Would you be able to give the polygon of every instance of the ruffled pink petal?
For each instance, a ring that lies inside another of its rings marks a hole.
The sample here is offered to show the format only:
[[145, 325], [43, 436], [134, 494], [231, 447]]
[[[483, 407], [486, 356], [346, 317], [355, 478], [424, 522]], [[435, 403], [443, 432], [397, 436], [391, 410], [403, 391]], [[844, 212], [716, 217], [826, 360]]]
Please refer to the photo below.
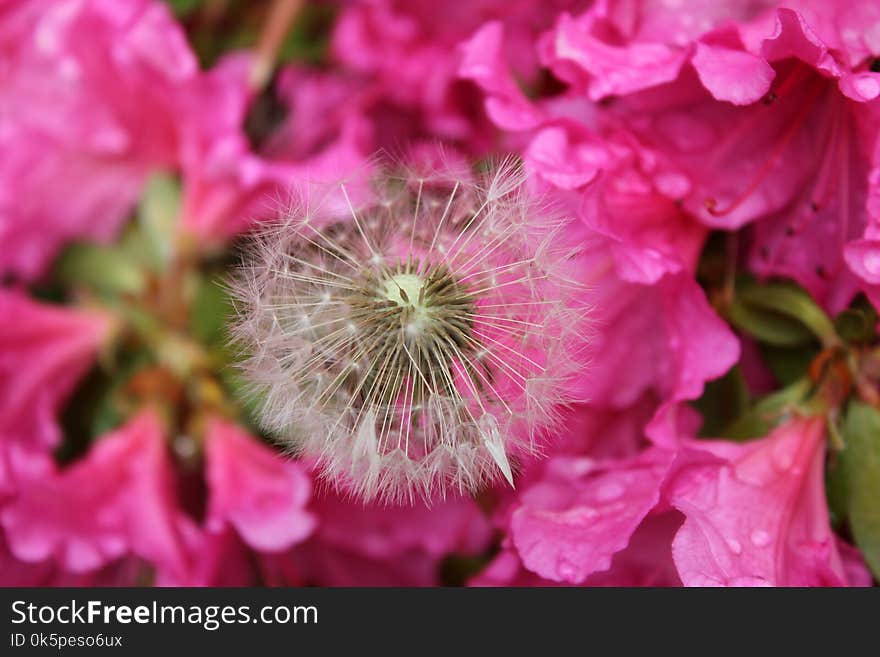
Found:
[[[706, 382], [722, 376], [738, 361], [740, 353], [739, 342], [725, 322], [713, 312], [701, 290], [688, 277], [679, 276], [670, 280], [665, 290], [665, 313], [668, 335], [668, 347], [674, 368], [672, 390], [645, 431], [658, 444], [675, 445], [683, 427], [693, 423], [693, 418], [688, 416], [689, 409], [679, 407], [681, 402], [696, 399], [702, 394]], [[678, 417], [681, 413], [685, 414], [684, 418]]]
[[736, 105], [748, 105], [761, 99], [769, 90], [776, 73], [771, 66], [761, 57], [745, 52], [706, 44], [698, 43], [693, 57], [691, 61], [702, 83], [716, 99], [730, 102]]
[[584, 86], [591, 99], [598, 100], [610, 95], [623, 95], [675, 80], [687, 58], [687, 52], [660, 42], [629, 42], [624, 45], [614, 45], [595, 35], [596, 24], [603, 21], [604, 2], [599, 2], [594, 8], [575, 18], [565, 12], [560, 16], [555, 27], [543, 44], [544, 62], [560, 78], [578, 86]]
[[[653, 285], [666, 275], [694, 270], [708, 230], [684, 212], [666, 193], [673, 192], [677, 182], [660, 176], [661, 181], [642, 171], [631, 159], [634, 154], [630, 154], [627, 162], [619, 162], [603, 172], [600, 180], [586, 190], [581, 218], [592, 230], [607, 237], [618, 277], [629, 282]], [[666, 189], [658, 187], [659, 181]]]
[[[681, 523], [681, 516], [676, 512], [652, 515], [646, 518], [632, 535], [626, 548], [614, 555], [610, 568], [606, 571], [594, 573], [583, 580], [582, 586], [641, 587], [681, 586], [681, 581], [675, 569], [671, 554], [671, 543], [673, 535]], [[567, 585], [568, 583], [545, 579], [525, 568], [518, 553], [509, 546], [505, 546], [480, 573], [468, 582], [468, 586], [483, 587], [541, 587]]]
[[50, 453], [61, 439], [56, 417], [62, 405], [80, 378], [91, 365], [110, 328], [109, 318], [99, 314], [74, 311], [33, 301], [20, 292], [0, 289], [0, 316], [15, 319], [0, 323], [0, 496], [15, 489], [15, 480], [37, 478], [51, 469]]
[[426, 586], [438, 583], [440, 562], [449, 554], [474, 554], [485, 550], [491, 537], [491, 526], [474, 501], [463, 498], [441, 501], [429, 508], [418, 504], [411, 506], [388, 506], [368, 505], [345, 499], [329, 491], [317, 496], [312, 508], [318, 519], [318, 525], [313, 536], [293, 549], [286, 557], [275, 557], [272, 561], [276, 566], [289, 561], [302, 581], [316, 584], [357, 586], [401, 584]]
[[531, 129], [537, 126], [542, 118], [540, 111], [527, 100], [515, 81], [503, 58], [502, 46], [503, 32], [503, 24], [494, 20], [484, 25], [468, 40], [461, 45], [462, 59], [458, 69], [458, 76], [472, 81], [480, 87], [486, 95], [485, 105], [487, 113], [494, 123], [504, 129], [518, 131]]
[[126, 555], [135, 555], [149, 562], [157, 569], [177, 573], [186, 572], [186, 557], [180, 534], [181, 521], [175, 506], [171, 468], [158, 418], [147, 410], [122, 428], [102, 438], [83, 460], [46, 478], [30, 482], [0, 511], [0, 521], [5, 529], [12, 553], [22, 561], [37, 562], [52, 558], [64, 569], [76, 573], [96, 570]]
[[847, 244], [844, 250], [844, 256], [847, 264], [854, 273], [870, 285], [880, 285], [880, 239], [863, 239], [853, 241]]
[[786, 0], [785, 6], [797, 12], [819, 40], [833, 50], [842, 63], [853, 68], [857, 66], [867, 58], [880, 52], [880, 6], [871, 0], [850, 0], [839, 2], [828, 2], [824, 0]]
[[153, 0], [121, 0], [117, 2], [52, 0], [26, 0], [4, 8], [0, 28], [0, 147], [5, 155], [0, 161], [0, 238], [8, 247], [0, 251], [0, 272], [31, 279], [41, 275], [57, 250], [70, 239], [110, 240], [135, 203], [147, 175], [154, 168], [175, 166], [182, 130], [179, 116], [188, 86], [199, 72], [181, 27], [174, 21], [166, 5]]
[[206, 438], [206, 476], [209, 487], [209, 502], [206, 525], [211, 532], [221, 532], [228, 524], [235, 528], [245, 542], [254, 549], [263, 552], [279, 552], [303, 540], [315, 529], [316, 517], [306, 510], [311, 494], [311, 479], [301, 463], [288, 459], [260, 443], [237, 426], [215, 419], [210, 424]]
[[[311, 80], [301, 93], [295, 92], [291, 82], [296, 72], [288, 72], [279, 91], [291, 105], [293, 113], [270, 141], [259, 149], [254, 148], [244, 131], [245, 118], [254, 100], [249, 80], [251, 59], [243, 55], [229, 55], [202, 79], [194, 97], [192, 111], [208, 118], [191, 133], [183, 155], [183, 204], [181, 224], [186, 231], [209, 243], [221, 243], [259, 221], [275, 218], [286, 211], [291, 199], [310, 187], [338, 183], [365, 165], [371, 127], [357, 112], [357, 98], [340, 97], [339, 89], [333, 89], [317, 110], [315, 94], [320, 93], [333, 81]], [[337, 108], [350, 106], [356, 109], [341, 113]]]
[[543, 179], [555, 187], [564, 190], [578, 189], [593, 181], [602, 169], [611, 165], [614, 157], [607, 145], [596, 138], [584, 138], [575, 143], [571, 143], [568, 132], [560, 127], [549, 127], [541, 130], [534, 136], [525, 153], [527, 160], [536, 173]]
[[818, 35], [802, 14], [792, 9], [782, 8], [777, 11], [777, 18], [775, 28], [762, 45], [762, 53], [769, 61], [778, 61], [791, 57], [798, 59], [831, 76], [840, 77], [841, 70], [826, 45]]
[[[595, 334], [592, 349], [591, 377], [584, 381], [583, 395], [593, 404], [621, 408], [629, 406], [647, 392], [652, 392], [663, 402], [649, 426], [648, 434], [657, 443], [671, 446], [676, 445], [683, 428], [693, 424], [693, 417], [686, 408], [679, 408], [681, 402], [700, 397], [706, 381], [722, 376], [739, 358], [739, 343], [729, 328], [711, 309], [703, 292], [688, 274], [667, 275], [653, 287], [623, 283], [609, 275], [596, 289], [595, 320], [607, 329]], [[620, 367], [621, 362], [632, 363], [633, 367]]]
[[558, 459], [550, 477], [521, 493], [521, 503], [511, 516], [510, 527], [512, 541], [526, 568], [547, 579], [581, 584], [590, 574], [610, 569], [613, 555], [627, 547], [633, 533], [660, 500], [660, 484], [665, 478], [674, 459], [674, 451], [653, 450], [636, 459], [595, 472], [593, 461], [581, 459]]

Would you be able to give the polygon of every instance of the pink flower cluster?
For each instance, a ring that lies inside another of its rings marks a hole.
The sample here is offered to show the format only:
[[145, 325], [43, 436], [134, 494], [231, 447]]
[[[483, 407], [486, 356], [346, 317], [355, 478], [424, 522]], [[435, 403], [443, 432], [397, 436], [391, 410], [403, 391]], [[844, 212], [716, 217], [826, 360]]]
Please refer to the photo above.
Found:
[[[876, 0], [551, 0], [458, 0], [448, 3], [360, 0], [341, 3], [332, 30], [326, 68], [287, 65], [273, 82], [286, 118], [266, 140], [256, 141], [243, 127], [256, 100], [250, 52], [229, 53], [209, 70], [201, 70], [183, 29], [160, 0], [16, 0], [0, 4], [0, 276], [0, 585], [115, 585], [148, 582], [173, 585], [427, 585], [439, 583], [441, 566], [452, 555], [493, 555], [469, 581], [474, 585], [867, 586], [873, 581], [857, 550], [837, 537], [830, 524], [823, 477], [828, 443], [825, 417], [792, 413], [765, 436], [748, 442], [696, 439], [701, 418], [690, 402], [737, 363], [749, 370], [751, 347], [719, 316], [697, 280], [697, 262], [711, 230], [739, 231], [748, 272], [794, 279], [829, 313], [840, 312], [860, 293], [880, 309], [880, 7]], [[178, 174], [182, 186], [181, 237], [214, 253], [275, 209], [278, 197], [368, 166], [372, 153], [439, 141], [470, 157], [517, 151], [525, 163], [533, 190], [568, 211], [571, 236], [590, 245], [580, 271], [593, 307], [590, 366], [577, 382], [579, 399], [545, 458], [522, 464], [514, 490], [501, 485], [478, 499], [448, 499], [429, 506], [364, 506], [317, 485], [310, 464], [283, 456], [229, 419], [212, 414], [198, 441], [203, 466], [194, 481], [170, 447], [178, 437], [160, 410], [146, 404], [72, 462], [60, 465], [52, 455], [63, 440], [59, 417], [70, 395], [116, 333], [119, 319], [105, 309], [59, 306], [31, 298], [26, 286], [45, 278], [59, 249], [72, 240], [114, 241], [154, 172]]]

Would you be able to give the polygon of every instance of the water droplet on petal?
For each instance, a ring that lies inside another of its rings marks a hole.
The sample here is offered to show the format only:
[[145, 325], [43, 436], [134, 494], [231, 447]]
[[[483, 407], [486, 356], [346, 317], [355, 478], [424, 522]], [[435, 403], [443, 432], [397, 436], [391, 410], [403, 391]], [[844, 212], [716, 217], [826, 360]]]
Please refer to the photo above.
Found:
[[794, 460], [794, 455], [791, 448], [788, 444], [783, 443], [774, 451], [773, 456], [774, 462], [777, 468], [782, 471], [787, 471], [792, 467]]
[[729, 548], [735, 555], [741, 554], [743, 549], [741, 543], [735, 539], [730, 539], [726, 542]]
[[766, 531], [761, 529], [755, 529], [751, 534], [750, 538], [752, 543], [757, 547], [765, 547], [770, 544], [771, 540], [770, 534]]
[[572, 473], [576, 476], [582, 476], [592, 471], [595, 467], [595, 460], [585, 457], [580, 457], [572, 460], [570, 463]]
[[873, 251], [864, 254], [863, 261], [865, 269], [872, 274], [876, 275], [880, 275], [880, 253]]
[[539, 512], [540, 514], [552, 518], [554, 522], [575, 526], [584, 524], [600, 515], [596, 508], [581, 506], [577, 506], [563, 511], [551, 511]]
[[564, 558], [560, 558], [557, 564], [557, 571], [561, 579], [568, 581], [575, 581], [577, 577], [579, 569], [570, 561]]
[[611, 501], [620, 497], [624, 492], [623, 486], [616, 482], [610, 482], [600, 486], [597, 492], [597, 498], [601, 501]]
[[876, 98], [880, 93], [880, 83], [875, 79], [866, 75], [857, 78], [853, 80], [853, 86], [860, 96], [866, 100], [870, 100]]

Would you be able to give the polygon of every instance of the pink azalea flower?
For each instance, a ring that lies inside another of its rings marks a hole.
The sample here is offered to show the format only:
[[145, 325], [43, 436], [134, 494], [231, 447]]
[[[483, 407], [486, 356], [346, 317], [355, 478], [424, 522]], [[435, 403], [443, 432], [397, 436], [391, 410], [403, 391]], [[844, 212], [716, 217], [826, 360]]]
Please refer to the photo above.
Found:
[[824, 0], [786, 0], [783, 4], [802, 15], [806, 23], [822, 42], [826, 44], [844, 66], [855, 69], [869, 57], [880, 54], [880, 6], [871, 0], [845, 0], [838, 2], [828, 2]]
[[427, 586], [438, 584], [442, 560], [449, 554], [476, 554], [486, 549], [490, 538], [490, 526], [475, 502], [468, 498], [448, 499], [429, 508], [419, 504], [411, 506], [393, 506], [365, 505], [328, 492], [317, 495], [312, 508], [319, 519], [317, 529], [311, 538], [294, 548], [285, 559], [275, 558], [272, 564], [279, 578], [275, 583], [289, 582], [292, 574], [302, 583], [336, 586], [386, 586], [391, 585]]
[[643, 426], [656, 407], [646, 398], [622, 411], [600, 411], [586, 405], [566, 420], [565, 439], [554, 443], [554, 451], [547, 459], [531, 462], [519, 478], [517, 491], [505, 491], [494, 513], [493, 523], [505, 533], [501, 552], [471, 584], [478, 585], [547, 585], [551, 584], [612, 585], [673, 585], [678, 581], [671, 561], [671, 540], [682, 518], [662, 501], [662, 488], [676, 461], [676, 452], [652, 447], [646, 450]]
[[[779, 170], [800, 182], [791, 192], [759, 211], [768, 218], [756, 224], [750, 263], [752, 270], [765, 275], [783, 275], [793, 277], [834, 312], [840, 310], [862, 284], [851, 273], [861, 274], [857, 263], [866, 259], [851, 256], [859, 249], [858, 242], [849, 247], [867, 229], [866, 199], [868, 192], [871, 149], [877, 139], [880, 120], [880, 75], [865, 71], [852, 71], [838, 64], [827, 47], [812, 30], [828, 33], [825, 23], [812, 24], [795, 12], [780, 10], [776, 32], [763, 43], [763, 53], [774, 62], [790, 56], [800, 61], [789, 74], [790, 90], [787, 98], [776, 91], [779, 104], [775, 121], [798, 105], [783, 106], [787, 103], [799, 103], [798, 114], [788, 114], [791, 125], [779, 124], [776, 140], [768, 157], [779, 161]], [[775, 172], [765, 180], [755, 179], [755, 196], [759, 196], [780, 177]], [[797, 75], [811, 65], [816, 71], [797, 82]], [[816, 143], [816, 134], [822, 135], [822, 142]], [[784, 64], [774, 64], [781, 73]]]
[[[652, 5], [635, 14], [626, 13], [624, 3], [601, 2], [576, 19], [564, 15], [540, 47], [556, 44], [566, 47], [566, 57], [550, 57], [548, 65], [571, 86], [565, 95], [529, 102], [518, 89], [505, 62], [501, 24], [487, 24], [465, 44], [461, 75], [476, 82], [484, 92], [487, 112], [500, 128], [531, 133], [525, 156], [539, 178], [560, 189], [586, 188], [595, 209], [583, 213], [592, 226], [617, 241], [618, 260], [630, 263], [629, 278], [641, 269], [644, 277], [657, 276], [688, 260], [703, 233], [690, 216], [709, 226], [733, 229], [757, 221], [749, 253], [749, 267], [758, 274], [792, 276], [832, 310], [841, 309], [859, 288], [876, 297], [874, 251], [865, 208], [872, 148], [877, 136], [880, 76], [867, 70], [867, 55], [875, 45], [870, 28], [855, 30], [858, 16], [870, 24], [871, 10], [863, 3], [797, 3], [804, 15], [788, 9], [764, 11], [742, 5], [742, 16], [722, 3], [707, 3], [697, 11], [689, 4], [678, 8]], [[646, 56], [644, 66], [664, 73], [655, 79], [639, 71], [634, 50], [644, 47], [639, 32], [650, 35], [648, 51], [667, 50], [671, 57]], [[606, 49], [623, 54], [620, 64], [635, 82], [615, 71], [585, 73], [577, 66], [614, 65]], [[627, 94], [606, 109], [577, 98], [586, 91], [597, 99], [608, 93]], [[603, 57], [580, 55], [569, 47], [575, 36], [600, 49]], [[659, 195], [680, 204], [666, 210], [653, 196]], [[740, 23], [715, 28], [719, 18], [742, 18]], [[615, 201], [623, 202], [638, 211], [614, 213]], [[683, 35], [679, 47], [666, 42], [675, 35]], [[691, 26], [693, 34], [673, 28], [669, 25]], [[827, 248], [832, 239], [840, 248]]]
[[[540, 585], [548, 581], [589, 585], [612, 584], [654, 585], [662, 583], [702, 586], [710, 584], [796, 586], [819, 585], [868, 585], [872, 578], [855, 550], [839, 541], [830, 528], [824, 488], [824, 419], [792, 420], [764, 439], [744, 444], [715, 441], [689, 441], [677, 450], [651, 448], [632, 458], [596, 461], [586, 456], [553, 456], [523, 488], [499, 522], [508, 534], [502, 552], [474, 583], [485, 585]], [[671, 553], [677, 575], [661, 566]]]
[[[699, 426], [693, 412], [680, 404], [684, 401], [698, 398], [702, 393], [705, 382], [723, 375], [739, 358], [738, 341], [727, 326], [710, 308], [701, 289], [688, 274], [663, 277], [655, 286], [630, 284], [609, 275], [597, 287], [594, 302], [596, 323], [602, 330], [595, 331], [591, 352], [593, 358], [589, 377], [585, 377], [584, 394], [592, 405], [622, 409], [631, 405], [646, 393], [652, 393], [661, 403], [647, 430], [649, 436], [660, 444], [676, 445], [679, 435]], [[621, 367], [621, 363], [632, 363], [631, 367]]]
[[867, 208], [869, 219], [861, 238], [849, 242], [844, 249], [844, 258], [851, 271], [860, 279], [863, 289], [876, 308], [880, 308], [880, 137], [878, 137], [872, 159], [872, 168], [868, 177], [868, 193]]
[[310, 477], [301, 463], [284, 457], [230, 423], [214, 419], [209, 426], [205, 441], [206, 463], [206, 477], [209, 488], [206, 528], [218, 534], [231, 525], [249, 547], [260, 552], [277, 552], [285, 550], [302, 541], [314, 530], [316, 517], [306, 509], [311, 493]]
[[71, 239], [109, 240], [134, 205], [150, 170], [175, 165], [182, 128], [179, 112], [180, 92], [198, 74], [197, 65], [181, 29], [174, 21], [164, 3], [152, 0], [28, 0], [5, 4], [0, 11], [0, 142], [4, 155], [0, 164], [0, 237], [7, 246], [0, 255], [0, 272], [28, 278], [39, 276], [60, 245]]
[[0, 323], [0, 498], [14, 491], [16, 479], [33, 477], [46, 472], [51, 464], [50, 452], [60, 442], [60, 430], [56, 419], [57, 413], [79, 379], [91, 365], [110, 328], [110, 319], [102, 315], [55, 307], [33, 301], [20, 292], [0, 289], [0, 316], [16, 319]]
[[500, 24], [485, 26], [463, 46], [464, 62], [459, 73], [479, 84], [487, 96], [485, 102], [487, 111], [501, 128], [526, 132], [531, 137], [523, 155], [541, 187], [568, 192], [582, 191], [582, 198], [568, 200], [571, 208], [593, 232], [608, 238], [603, 247], [612, 253], [619, 274], [624, 280], [652, 284], [666, 274], [692, 270], [708, 230], [691, 218], [670, 198], [685, 192], [686, 178], [657, 170], [656, 155], [623, 130], [602, 118], [595, 106], [569, 95], [533, 104], [526, 100], [511, 81], [509, 89], [496, 82], [510, 77], [509, 69], [502, 58]]
[[[509, 517], [509, 539], [526, 569], [552, 581], [582, 584], [589, 581], [613, 583], [625, 576], [626, 564], [645, 563], [645, 550], [655, 555], [655, 566], [660, 566], [656, 555], [668, 554], [669, 543], [646, 541], [634, 553], [620, 558], [615, 572], [600, 577], [593, 574], [607, 572], [620, 552], [633, 546], [632, 537], [650, 516], [669, 516], [665, 493], [667, 483], [682, 467], [715, 459], [710, 455], [694, 450], [671, 450], [651, 448], [629, 459], [596, 461], [587, 457], [555, 457], [545, 466], [543, 478], [521, 491]], [[667, 529], [657, 532], [658, 526], [646, 531], [651, 536], [663, 535], [667, 542], [681, 521], [679, 516], [656, 521]]]
[[210, 118], [191, 136], [183, 155], [184, 196], [181, 223], [186, 230], [201, 239], [217, 244], [250, 227], [253, 222], [276, 216], [280, 207], [289, 202], [287, 196], [312, 184], [333, 182], [363, 166], [372, 147], [371, 125], [360, 115], [357, 97], [363, 94], [355, 82], [328, 74], [309, 74], [293, 69], [285, 70], [278, 88], [281, 100], [292, 112], [267, 144], [252, 145], [244, 130], [245, 119], [255, 100], [250, 81], [251, 59], [245, 55], [230, 55], [204, 76], [195, 95], [193, 112]]
[[527, 84], [536, 83], [538, 76], [537, 56], [530, 45], [537, 33], [548, 26], [559, 8], [579, 4], [570, 0], [534, 1], [478, 0], [448, 4], [439, 12], [436, 4], [423, 1], [378, 0], [353, 2], [346, 7], [337, 21], [332, 40], [332, 49], [337, 60], [347, 67], [375, 79], [383, 95], [396, 106], [416, 111], [424, 122], [428, 132], [443, 138], [468, 142], [481, 151], [490, 146], [473, 90], [456, 78], [459, 58], [456, 46], [486, 22], [495, 19], [504, 21], [509, 33], [509, 52], [515, 72]]
[[[708, 230], [682, 210], [676, 200], [688, 192], [688, 180], [680, 174], [663, 167], [657, 153], [646, 147], [619, 121], [573, 91], [547, 99], [527, 100], [516, 86], [503, 53], [504, 36], [501, 23], [488, 23], [462, 46], [463, 60], [459, 73], [479, 85], [486, 95], [485, 104], [487, 112], [500, 128], [510, 131], [524, 132], [529, 140], [523, 156], [534, 173], [538, 186], [568, 193], [571, 210], [594, 232], [608, 238], [603, 248], [612, 253], [619, 274], [624, 280], [652, 284], [666, 274], [692, 270]], [[580, 192], [583, 196], [575, 197], [571, 192]]]
[[629, 463], [598, 472], [593, 461], [582, 458], [555, 459], [549, 477], [520, 493], [520, 504], [510, 518], [511, 539], [525, 567], [547, 579], [581, 584], [591, 573], [609, 570], [613, 556], [627, 546], [634, 531], [659, 502], [660, 484], [668, 472], [675, 454], [661, 450], [648, 450], [633, 463]]
[[789, 420], [763, 439], [743, 444], [727, 443], [700, 443], [724, 459], [723, 463], [698, 464], [682, 469], [670, 490], [670, 502], [685, 515], [685, 520], [673, 543], [673, 556], [684, 585], [802, 586], [863, 584], [867, 576], [865, 567], [855, 568], [851, 559], [845, 568], [838, 544], [829, 524], [823, 474], [825, 422], [823, 417]]
[[[583, 393], [593, 406], [625, 408], [650, 391], [658, 396], [661, 406], [648, 431], [652, 438], [664, 444], [676, 444], [679, 431], [695, 424], [694, 414], [679, 403], [700, 396], [704, 382], [722, 375], [738, 360], [739, 350], [735, 336], [710, 308], [701, 289], [691, 277], [707, 231], [669, 199], [687, 192], [687, 179], [663, 166], [657, 154], [611, 121], [600, 118], [596, 106], [569, 97], [533, 104], [514, 94], [507, 95], [490, 81], [510, 75], [501, 54], [499, 26], [487, 25], [463, 46], [466, 62], [460, 72], [482, 86], [487, 95], [487, 111], [495, 100], [494, 113], [500, 126], [529, 131], [533, 137], [525, 152], [526, 160], [546, 188], [584, 221], [584, 237], [597, 255], [581, 275], [593, 287], [594, 326], [591, 369]], [[516, 119], [524, 115], [526, 107], [532, 110], [530, 122], [518, 123]], [[639, 363], [638, 367], [620, 367], [620, 362]]]
[[[597, 100], [612, 95], [624, 95], [674, 81], [686, 63], [691, 62], [705, 81], [735, 102], [753, 102], [763, 95], [771, 73], [761, 59], [751, 54], [699, 41], [702, 37], [726, 21], [750, 21], [759, 17], [764, 9], [776, 3], [771, 1], [743, 3], [737, 0], [700, 0], [677, 3], [639, 1], [599, 0], [576, 18], [567, 13], [560, 14], [554, 28], [544, 36], [539, 47], [543, 61], [558, 77]], [[715, 84], [720, 76], [735, 84]]]
[[[228, 528], [220, 532], [209, 532], [194, 536], [189, 544], [191, 555], [191, 566], [182, 579], [168, 576], [164, 576], [156, 582], [160, 585], [196, 587], [234, 587], [264, 585], [270, 583], [271, 577], [265, 574], [266, 570], [262, 568], [261, 554], [255, 554], [232, 529]], [[289, 586], [298, 582], [291, 581]], [[268, 559], [274, 555], [265, 555]]]
[[82, 573], [77, 573], [66, 571], [50, 558], [35, 564], [17, 559], [9, 550], [4, 537], [0, 531], [0, 587], [86, 587], [109, 586], [136, 586], [148, 581], [148, 567], [138, 558], [124, 558], [98, 570]]
[[[845, 306], [860, 286], [842, 257], [848, 243], [861, 237], [868, 221], [866, 212], [871, 152], [878, 133], [880, 75], [867, 71], [865, 61], [855, 70], [842, 65], [800, 13], [787, 9], [780, 9], [762, 39], [756, 40], [753, 53], [772, 67], [773, 80], [764, 99], [741, 108], [717, 91], [732, 88], [743, 74], [712, 52], [704, 51], [705, 65], [720, 77], [708, 85], [704, 71], [685, 69], [673, 83], [622, 100], [615, 109], [642, 142], [663, 156], [661, 170], [684, 177], [689, 183], [681, 199], [684, 207], [708, 225], [732, 230], [755, 221], [748, 259], [750, 270], [764, 276], [776, 275], [793, 277], [833, 312]], [[851, 248], [854, 262], [859, 262], [857, 246]]]
[[120, 429], [100, 439], [83, 460], [65, 468], [22, 484], [19, 491], [0, 511], [0, 517], [12, 554], [21, 561], [38, 563], [51, 558], [60, 568], [73, 573], [93, 572], [126, 557], [135, 556], [148, 562], [159, 572], [165, 571], [183, 579], [188, 568], [182, 533], [189, 531], [187, 519], [176, 510], [173, 475], [158, 417], [152, 411], [145, 411]]

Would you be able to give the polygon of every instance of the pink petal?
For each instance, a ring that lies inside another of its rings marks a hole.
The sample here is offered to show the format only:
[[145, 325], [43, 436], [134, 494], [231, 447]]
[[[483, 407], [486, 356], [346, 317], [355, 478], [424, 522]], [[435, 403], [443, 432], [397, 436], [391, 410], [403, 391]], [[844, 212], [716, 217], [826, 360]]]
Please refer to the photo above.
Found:
[[[629, 406], [647, 392], [653, 392], [663, 402], [649, 426], [648, 435], [659, 444], [670, 446], [678, 444], [681, 428], [689, 423], [686, 409], [679, 410], [680, 402], [700, 397], [706, 381], [722, 376], [740, 358], [738, 341], [729, 328], [711, 309], [703, 292], [688, 274], [666, 275], [656, 286], [628, 285], [608, 275], [596, 288], [595, 321], [610, 329], [596, 332], [591, 352], [592, 360], [590, 375], [584, 382], [583, 395], [595, 405], [622, 408]], [[638, 366], [622, 368], [620, 362], [632, 363]]]
[[726, 586], [794, 586], [843, 585], [847, 583], [836, 541], [829, 524], [823, 477], [824, 455], [824, 418], [815, 417], [810, 419], [793, 419], [763, 439], [751, 443], [720, 445], [730, 462], [720, 465], [705, 465], [682, 469], [672, 487], [671, 501], [686, 517], [673, 543], [673, 557], [685, 586], [719, 585]]
[[692, 62], [702, 82], [715, 98], [738, 105], [748, 105], [761, 99], [769, 90], [776, 73], [763, 58], [746, 52], [698, 43]]
[[[681, 522], [679, 514], [673, 512], [649, 516], [634, 532], [627, 547], [615, 555], [609, 570], [592, 574], [584, 580], [582, 586], [607, 586], [616, 587], [631, 586], [652, 587], [681, 585], [671, 557], [671, 539]], [[483, 587], [512, 586], [520, 587], [531, 586], [541, 587], [565, 585], [567, 583], [545, 579], [526, 569], [516, 551], [510, 547], [505, 546], [483, 571], [469, 581], [469, 586]]]
[[57, 445], [61, 435], [55, 416], [79, 379], [91, 365], [110, 328], [109, 318], [98, 314], [75, 311], [36, 302], [16, 291], [0, 290], [0, 316], [16, 319], [0, 323], [0, 494], [17, 479], [37, 477], [51, 469], [49, 451]]
[[541, 114], [524, 96], [503, 61], [502, 45], [503, 27], [500, 22], [494, 21], [485, 24], [467, 41], [462, 44], [462, 61], [457, 72], [460, 77], [474, 81], [486, 94], [486, 110], [490, 118], [501, 128], [514, 131], [527, 130], [536, 127], [541, 119]]
[[427, 586], [438, 583], [439, 565], [448, 554], [473, 554], [483, 552], [491, 537], [491, 529], [487, 520], [473, 500], [465, 498], [443, 500], [429, 508], [418, 504], [411, 506], [394, 506], [364, 505], [328, 491], [317, 497], [312, 508], [318, 519], [318, 526], [313, 536], [293, 549], [287, 556], [274, 557], [272, 562], [277, 568], [289, 563], [303, 581], [317, 584], [339, 586], [389, 585], [396, 584]]
[[221, 242], [246, 229], [254, 222], [273, 218], [285, 210], [283, 204], [312, 187], [338, 183], [366, 165], [365, 147], [371, 140], [370, 127], [359, 113], [357, 97], [363, 92], [341, 79], [315, 77], [305, 79], [294, 70], [286, 71], [278, 91], [290, 105], [292, 113], [271, 140], [259, 150], [253, 149], [242, 127], [254, 96], [249, 81], [251, 58], [232, 54], [225, 58], [200, 81], [192, 98], [192, 112], [206, 118], [191, 132], [183, 156], [183, 205], [181, 221], [186, 230], [202, 240]]
[[521, 504], [513, 514], [510, 527], [512, 541], [525, 567], [543, 577], [555, 581], [582, 583], [590, 574], [610, 569], [613, 556], [627, 546], [633, 533], [660, 500], [660, 484], [666, 476], [674, 457], [674, 452], [652, 451], [637, 459], [611, 467], [593, 476], [585, 475], [573, 460], [566, 469], [561, 461], [554, 477], [532, 486], [521, 494]]
[[206, 476], [209, 487], [209, 504], [206, 525], [212, 532], [220, 532], [227, 523], [233, 526], [248, 545], [261, 552], [276, 552], [284, 550], [305, 539], [315, 528], [315, 516], [306, 510], [311, 494], [311, 480], [301, 463], [283, 457], [234, 425], [215, 419], [210, 423], [206, 439]]
[[568, 134], [561, 127], [549, 127], [538, 132], [530, 143], [525, 155], [530, 164], [539, 175], [557, 188], [568, 190], [580, 188], [593, 180], [598, 174], [600, 170], [610, 164], [612, 156], [605, 144], [595, 139], [584, 139], [578, 143], [570, 143]]
[[547, 48], [546, 63], [563, 79], [572, 82], [584, 77], [588, 79], [587, 88], [590, 99], [597, 100], [606, 96], [626, 94], [674, 80], [678, 74], [687, 57], [686, 53], [660, 42], [632, 42], [622, 46], [612, 45], [592, 34], [594, 23], [601, 21], [601, 5], [597, 5], [594, 16], [590, 11], [575, 19], [565, 12], [560, 16]]
[[4, 106], [0, 142], [4, 155], [0, 163], [0, 240], [13, 247], [0, 251], [0, 271], [31, 279], [41, 275], [59, 247], [71, 239], [110, 240], [131, 209], [150, 170], [175, 165], [182, 122], [180, 116], [188, 86], [198, 70], [181, 28], [163, 3], [141, 0], [67, 2], [63, 0], [25, 0], [5, 9], [0, 29], [0, 49], [3, 66], [0, 105]]
[[852, 271], [868, 283], [874, 285], [880, 285], [880, 239], [864, 239], [862, 240], [855, 240], [847, 244], [844, 250], [844, 255], [846, 262]]
[[12, 553], [22, 561], [37, 562], [53, 557], [62, 568], [75, 572], [93, 571], [127, 554], [134, 554], [148, 561], [158, 569], [181, 573], [187, 569], [186, 559], [179, 531], [180, 521], [174, 502], [170, 465], [158, 419], [152, 412], [144, 412], [122, 428], [102, 438], [83, 460], [44, 479], [29, 482], [0, 513], [0, 521], [5, 529]]

